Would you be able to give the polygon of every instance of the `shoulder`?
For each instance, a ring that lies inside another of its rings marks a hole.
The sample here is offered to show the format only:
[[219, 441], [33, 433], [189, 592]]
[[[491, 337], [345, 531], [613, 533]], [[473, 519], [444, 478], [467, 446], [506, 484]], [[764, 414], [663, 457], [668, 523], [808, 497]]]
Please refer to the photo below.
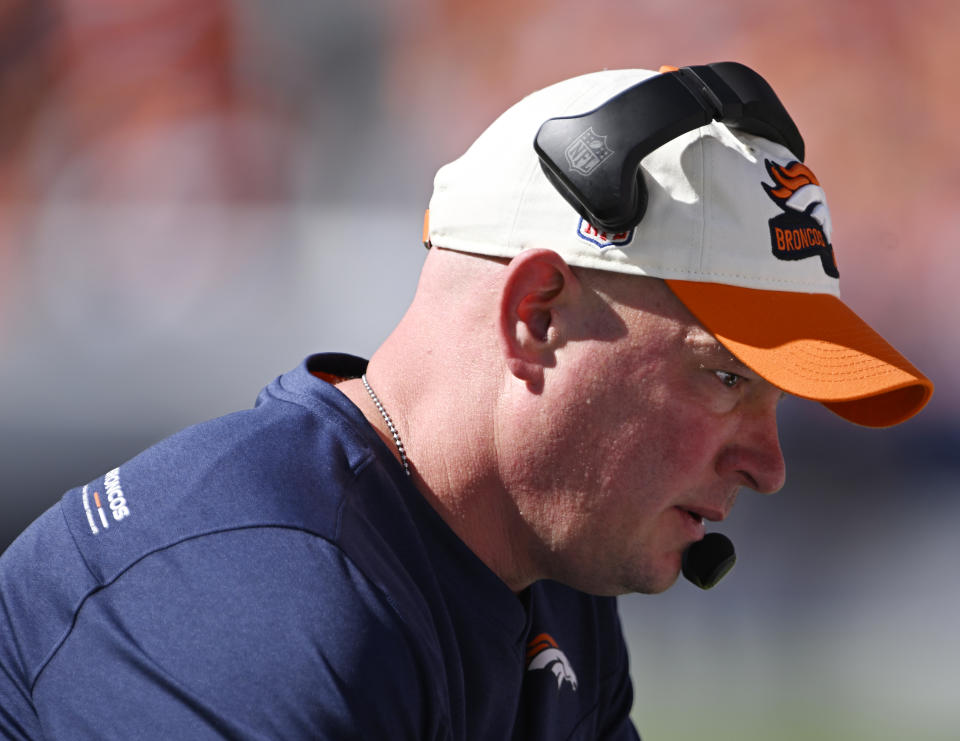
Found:
[[[423, 724], [422, 709], [430, 706], [429, 673], [410, 631], [381, 590], [329, 541], [289, 528], [259, 528], [227, 531], [185, 541], [131, 567], [111, 585], [90, 596], [79, 612], [72, 632], [36, 682], [35, 701], [56, 724], [88, 703], [84, 687], [96, 687], [101, 696], [115, 696], [116, 728], [138, 728], [147, 719], [159, 718], [173, 730], [194, 730], [198, 712], [212, 715], [228, 737], [245, 737], [245, 729], [273, 729], [276, 737], [306, 738], [324, 730], [332, 737], [354, 738], [361, 728], [372, 737], [387, 737], [392, 731], [371, 724], [389, 722], [402, 729]], [[365, 718], [366, 709], [378, 702], [383, 709], [375, 717]], [[137, 717], [127, 720], [118, 716], [135, 711]]]
[[238, 528], [279, 527], [299, 529], [336, 541], [344, 502], [357, 485], [357, 475], [372, 460], [371, 433], [363, 429], [362, 416], [331, 387], [300, 369], [276, 380], [261, 392], [256, 407], [192, 426], [160, 442], [85, 485], [65, 493], [59, 508], [85, 562], [100, 584], [108, 584], [132, 564], [151, 553], [189, 539]]
[[[110, 697], [117, 738], [154, 719], [164, 719], [164, 738], [178, 733], [194, 738], [198, 716], [215, 717], [220, 736], [245, 737], [244, 722], [262, 731], [281, 718], [289, 725], [267, 734], [285, 737], [312, 737], [323, 728], [336, 738], [387, 737], [392, 732], [374, 725], [387, 719], [399, 729], [417, 726], [407, 737], [418, 738], [435, 693], [424, 658], [429, 631], [415, 622], [391, 592], [408, 586], [390, 553], [357, 549], [371, 525], [364, 508], [371, 508], [401, 531], [402, 513], [388, 479], [373, 463], [379, 442], [348, 402], [326, 385], [301, 373], [297, 378], [280, 377], [263, 392], [256, 408], [188, 428], [82, 487], [74, 489], [21, 536], [0, 562], [0, 604], [14, 618], [0, 639], [0, 676], [11, 676], [25, 707], [33, 702], [52, 727], [66, 718], [100, 717], [85, 688], [97, 687], [98, 697]], [[364, 718], [372, 704], [382, 704], [384, 712]]]
[[279, 738], [389, 738], [395, 725], [400, 737], [417, 738], [432, 706], [429, 673], [410, 631], [381, 591], [335, 545], [307, 533], [282, 527], [227, 531], [185, 541], [137, 563], [110, 585], [89, 595], [77, 613], [72, 631], [36, 678], [31, 697], [43, 726], [55, 737], [85, 737], [83, 728], [112, 737], [244, 738], [263, 735]]

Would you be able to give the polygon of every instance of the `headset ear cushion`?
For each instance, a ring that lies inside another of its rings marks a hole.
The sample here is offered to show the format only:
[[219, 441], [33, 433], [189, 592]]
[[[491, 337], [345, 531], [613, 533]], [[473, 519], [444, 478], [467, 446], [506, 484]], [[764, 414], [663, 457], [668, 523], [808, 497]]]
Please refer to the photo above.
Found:
[[575, 197], [570, 194], [567, 185], [541, 160], [541, 169], [547, 179], [584, 220], [599, 229], [609, 231], [625, 231], [639, 224], [645, 214], [648, 203], [648, 191], [642, 166], [637, 168], [635, 177], [633, 207], [629, 213], [620, 215], [619, 223], [614, 228], [597, 218]]
[[773, 89], [763, 77], [745, 65], [735, 62], [720, 62], [690, 68], [705, 79], [709, 86], [724, 102], [725, 115], [721, 119], [730, 126], [777, 142], [787, 147], [800, 162], [805, 160], [805, 144], [799, 130]]
[[636, 197], [635, 201], [634, 214], [631, 220], [634, 226], [638, 225], [642, 221], [647, 209], [649, 194], [644, 175], [644, 169], [638, 166], [636, 177]]

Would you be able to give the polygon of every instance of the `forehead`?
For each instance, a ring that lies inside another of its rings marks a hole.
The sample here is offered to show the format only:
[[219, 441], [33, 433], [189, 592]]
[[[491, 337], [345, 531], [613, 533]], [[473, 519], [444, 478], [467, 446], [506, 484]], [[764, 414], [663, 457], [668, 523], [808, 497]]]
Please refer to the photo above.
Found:
[[653, 332], [673, 339], [697, 353], [725, 354], [730, 358], [734, 357], [699, 321], [673, 292], [664, 280], [648, 276], [633, 275], [593, 269], [573, 268], [587, 288], [600, 295], [630, 327], [639, 328], [644, 332]]
[[684, 338], [684, 344], [694, 355], [706, 361], [722, 362], [740, 368], [747, 368], [742, 362], [708, 331], [694, 320], [694, 323], [688, 326]]
[[732, 371], [749, 372], [749, 368], [744, 364], [710, 332], [696, 318], [662, 280], [653, 278], [633, 276], [605, 281], [604, 288], [613, 288], [610, 292], [605, 291], [607, 300], [618, 307], [618, 311], [633, 331], [629, 332], [649, 350], [657, 348], [669, 354], [680, 354], [702, 365], [720, 364]]

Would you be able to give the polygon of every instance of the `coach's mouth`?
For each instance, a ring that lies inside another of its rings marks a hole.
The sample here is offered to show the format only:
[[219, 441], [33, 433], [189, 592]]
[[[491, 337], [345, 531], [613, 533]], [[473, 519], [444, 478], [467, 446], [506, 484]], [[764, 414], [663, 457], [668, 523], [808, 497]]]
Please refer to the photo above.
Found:
[[693, 511], [685, 508], [680, 508], [684, 513], [696, 523], [700, 525], [704, 524], [704, 518]]
[[717, 522], [723, 521], [727, 517], [727, 512], [721, 509], [704, 506], [695, 506], [693, 507], [681, 507], [688, 515], [702, 524], [704, 521]]
[[681, 506], [674, 507], [682, 517], [681, 522], [683, 533], [683, 540], [688, 545], [693, 542], [701, 540], [705, 534], [705, 521], [700, 512], [696, 510]]

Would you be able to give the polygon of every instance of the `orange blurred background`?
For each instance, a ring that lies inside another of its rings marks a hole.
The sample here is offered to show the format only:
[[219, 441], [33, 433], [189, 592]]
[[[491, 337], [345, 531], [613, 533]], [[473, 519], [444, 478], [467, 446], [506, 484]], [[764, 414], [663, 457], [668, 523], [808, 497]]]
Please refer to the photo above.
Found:
[[944, 0], [811, 0], [805, 3], [573, 0], [389, 0], [269, 2], [265, 0], [0, 0], [0, 475], [0, 549], [68, 487], [84, 483], [179, 427], [251, 404], [258, 388], [314, 350], [371, 353], [406, 306], [423, 259], [419, 230], [436, 168], [457, 156], [501, 112], [529, 91], [595, 69], [742, 61], [759, 71], [778, 92], [806, 139], [808, 160], [829, 195], [844, 298], [934, 380], [938, 391], [922, 415], [893, 431], [868, 431], [844, 425], [817, 406], [791, 401], [784, 409], [784, 443], [791, 480], [773, 499], [744, 499], [729, 526], [742, 560], [721, 587], [704, 595], [680, 585], [663, 597], [628, 597], [622, 603], [635, 666], [637, 724], [645, 738], [824, 738], [953, 738], [960, 717], [959, 642], [951, 616], [960, 609], [960, 546], [948, 526], [960, 512], [960, 380], [954, 295], [960, 282], [960, 161], [958, 84], [960, 5]]

